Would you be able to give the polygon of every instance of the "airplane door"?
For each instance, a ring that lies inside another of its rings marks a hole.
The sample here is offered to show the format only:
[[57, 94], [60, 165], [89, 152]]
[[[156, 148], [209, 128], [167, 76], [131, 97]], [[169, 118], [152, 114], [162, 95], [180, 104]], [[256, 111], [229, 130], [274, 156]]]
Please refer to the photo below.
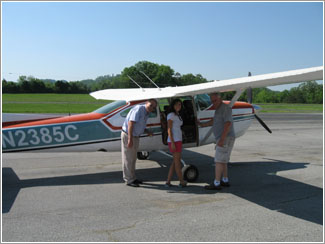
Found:
[[180, 114], [183, 120], [183, 124], [182, 128], [183, 134], [183, 144], [188, 144], [187, 147], [196, 146], [198, 145], [198, 138], [199, 136], [197, 120], [196, 106], [194, 106], [194, 101], [193, 97], [181, 97], [181, 99], [183, 103], [182, 109], [180, 112]]
[[[208, 121], [212, 119], [214, 115], [214, 109], [211, 109], [212, 105], [209, 95], [205, 94], [199, 94], [201, 95], [196, 95], [194, 98], [195, 103], [197, 112], [197, 117], [199, 121], [203, 123]], [[214, 136], [212, 132], [212, 127], [199, 127], [198, 130], [199, 132], [198, 145], [203, 145], [212, 143], [215, 141]]]
[[[182, 131], [183, 135], [183, 143], [185, 147], [192, 147], [198, 145], [198, 128], [197, 121], [196, 106], [194, 106], [194, 101], [193, 97], [188, 96], [184, 97], [176, 97], [182, 101], [182, 108], [180, 112], [180, 115], [183, 121]], [[162, 138], [163, 144], [167, 145], [167, 139], [168, 135], [167, 130], [167, 115], [169, 112], [169, 106], [172, 100], [177, 98], [170, 98], [168, 99], [162, 99], [159, 101], [160, 109], [161, 124], [162, 130]]]
[[153, 136], [147, 136], [145, 132], [141, 137], [141, 143], [140, 141], [139, 151], [148, 151], [159, 150], [161, 149], [163, 145], [161, 139], [161, 126], [159, 109], [157, 106], [156, 110], [151, 113], [150, 113], [149, 117], [147, 121], [147, 126], [146, 128], [153, 133]]

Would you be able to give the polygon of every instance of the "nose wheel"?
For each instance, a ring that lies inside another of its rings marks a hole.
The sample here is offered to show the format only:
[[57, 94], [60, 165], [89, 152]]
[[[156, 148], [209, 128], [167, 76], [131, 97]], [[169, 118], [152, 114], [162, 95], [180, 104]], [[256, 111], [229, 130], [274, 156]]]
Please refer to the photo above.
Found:
[[198, 179], [199, 173], [199, 172], [196, 166], [192, 165], [188, 164], [190, 165], [186, 165], [182, 168], [182, 172], [184, 180], [188, 181], [189, 182], [194, 182]]
[[142, 152], [137, 152], [137, 158], [140, 160], [144, 160], [148, 158], [149, 156], [149, 152], [145, 151], [140, 151]]

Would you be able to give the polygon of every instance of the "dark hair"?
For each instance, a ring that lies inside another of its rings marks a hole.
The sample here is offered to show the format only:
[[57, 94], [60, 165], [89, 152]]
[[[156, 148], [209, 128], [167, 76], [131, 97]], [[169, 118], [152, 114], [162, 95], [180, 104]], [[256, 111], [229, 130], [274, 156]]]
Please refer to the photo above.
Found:
[[151, 102], [149, 103], [155, 102], [156, 105], [158, 105], [158, 103], [156, 99], [149, 99], [145, 102]]
[[173, 112], [176, 116], [177, 114], [179, 118], [182, 122], [182, 119], [180, 115], [178, 115], [180, 114], [176, 112], [174, 107], [176, 103], [180, 102], [178, 103], [182, 104], [180, 105], [183, 106], [182, 103], [182, 101], [181, 100], [177, 98], [177, 99], [172, 100], [172, 101], [169, 108], [169, 112]]

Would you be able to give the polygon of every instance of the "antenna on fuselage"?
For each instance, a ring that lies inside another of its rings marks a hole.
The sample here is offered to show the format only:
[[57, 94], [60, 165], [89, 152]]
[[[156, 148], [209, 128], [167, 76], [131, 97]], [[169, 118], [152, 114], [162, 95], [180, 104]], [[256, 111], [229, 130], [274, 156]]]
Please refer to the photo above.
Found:
[[144, 89], [134, 80], [128, 75], [127, 75], [130, 80], [132, 81], [140, 88], [144, 91]]
[[142, 71], [139, 72], [146, 76], [147, 79], [152, 83], [160, 90], [162, 89], [157, 85], [155, 84], [157, 83], [155, 83]]

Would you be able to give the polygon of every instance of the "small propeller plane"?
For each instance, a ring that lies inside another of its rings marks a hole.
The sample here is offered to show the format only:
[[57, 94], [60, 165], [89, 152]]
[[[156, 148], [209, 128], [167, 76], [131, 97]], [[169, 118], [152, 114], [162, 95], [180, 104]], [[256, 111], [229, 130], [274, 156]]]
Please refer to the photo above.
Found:
[[[52, 118], [46, 118], [18, 121], [7, 121], [2, 123], [2, 152], [43, 151], [51, 151], [55, 152], [64, 151], [105, 151], [109, 152], [121, 150], [120, 136], [123, 122], [128, 113], [135, 105], [143, 103], [148, 99], [153, 98], [158, 101], [158, 107], [149, 117], [146, 128], [153, 132], [153, 136], [142, 135], [138, 156], [139, 159], [146, 159], [150, 151], [159, 151], [164, 153], [168, 150], [167, 141], [167, 109], [172, 99], [176, 97], [181, 99], [183, 103], [181, 114], [183, 121], [183, 148], [197, 147], [215, 142], [211, 127], [199, 127], [198, 120], [203, 122], [213, 118], [214, 110], [207, 93], [237, 91], [231, 101], [223, 101], [232, 107], [232, 111], [236, 138], [242, 136], [250, 126], [254, 117], [270, 132], [272, 132], [256, 114], [258, 107], [248, 102], [241, 102], [237, 101], [240, 95], [247, 89], [323, 79], [323, 66], [316, 67], [289, 71], [224, 80], [185, 86], [160, 88], [155, 84], [157, 88], [144, 88], [116, 89], [109, 89], [97, 91], [89, 94], [97, 99], [114, 100], [114, 101], [90, 113]], [[198, 176], [198, 169], [192, 165], [186, 165], [182, 160], [184, 178], [191, 182], [195, 181]], [[151, 82], [150, 78], [146, 76]]]

